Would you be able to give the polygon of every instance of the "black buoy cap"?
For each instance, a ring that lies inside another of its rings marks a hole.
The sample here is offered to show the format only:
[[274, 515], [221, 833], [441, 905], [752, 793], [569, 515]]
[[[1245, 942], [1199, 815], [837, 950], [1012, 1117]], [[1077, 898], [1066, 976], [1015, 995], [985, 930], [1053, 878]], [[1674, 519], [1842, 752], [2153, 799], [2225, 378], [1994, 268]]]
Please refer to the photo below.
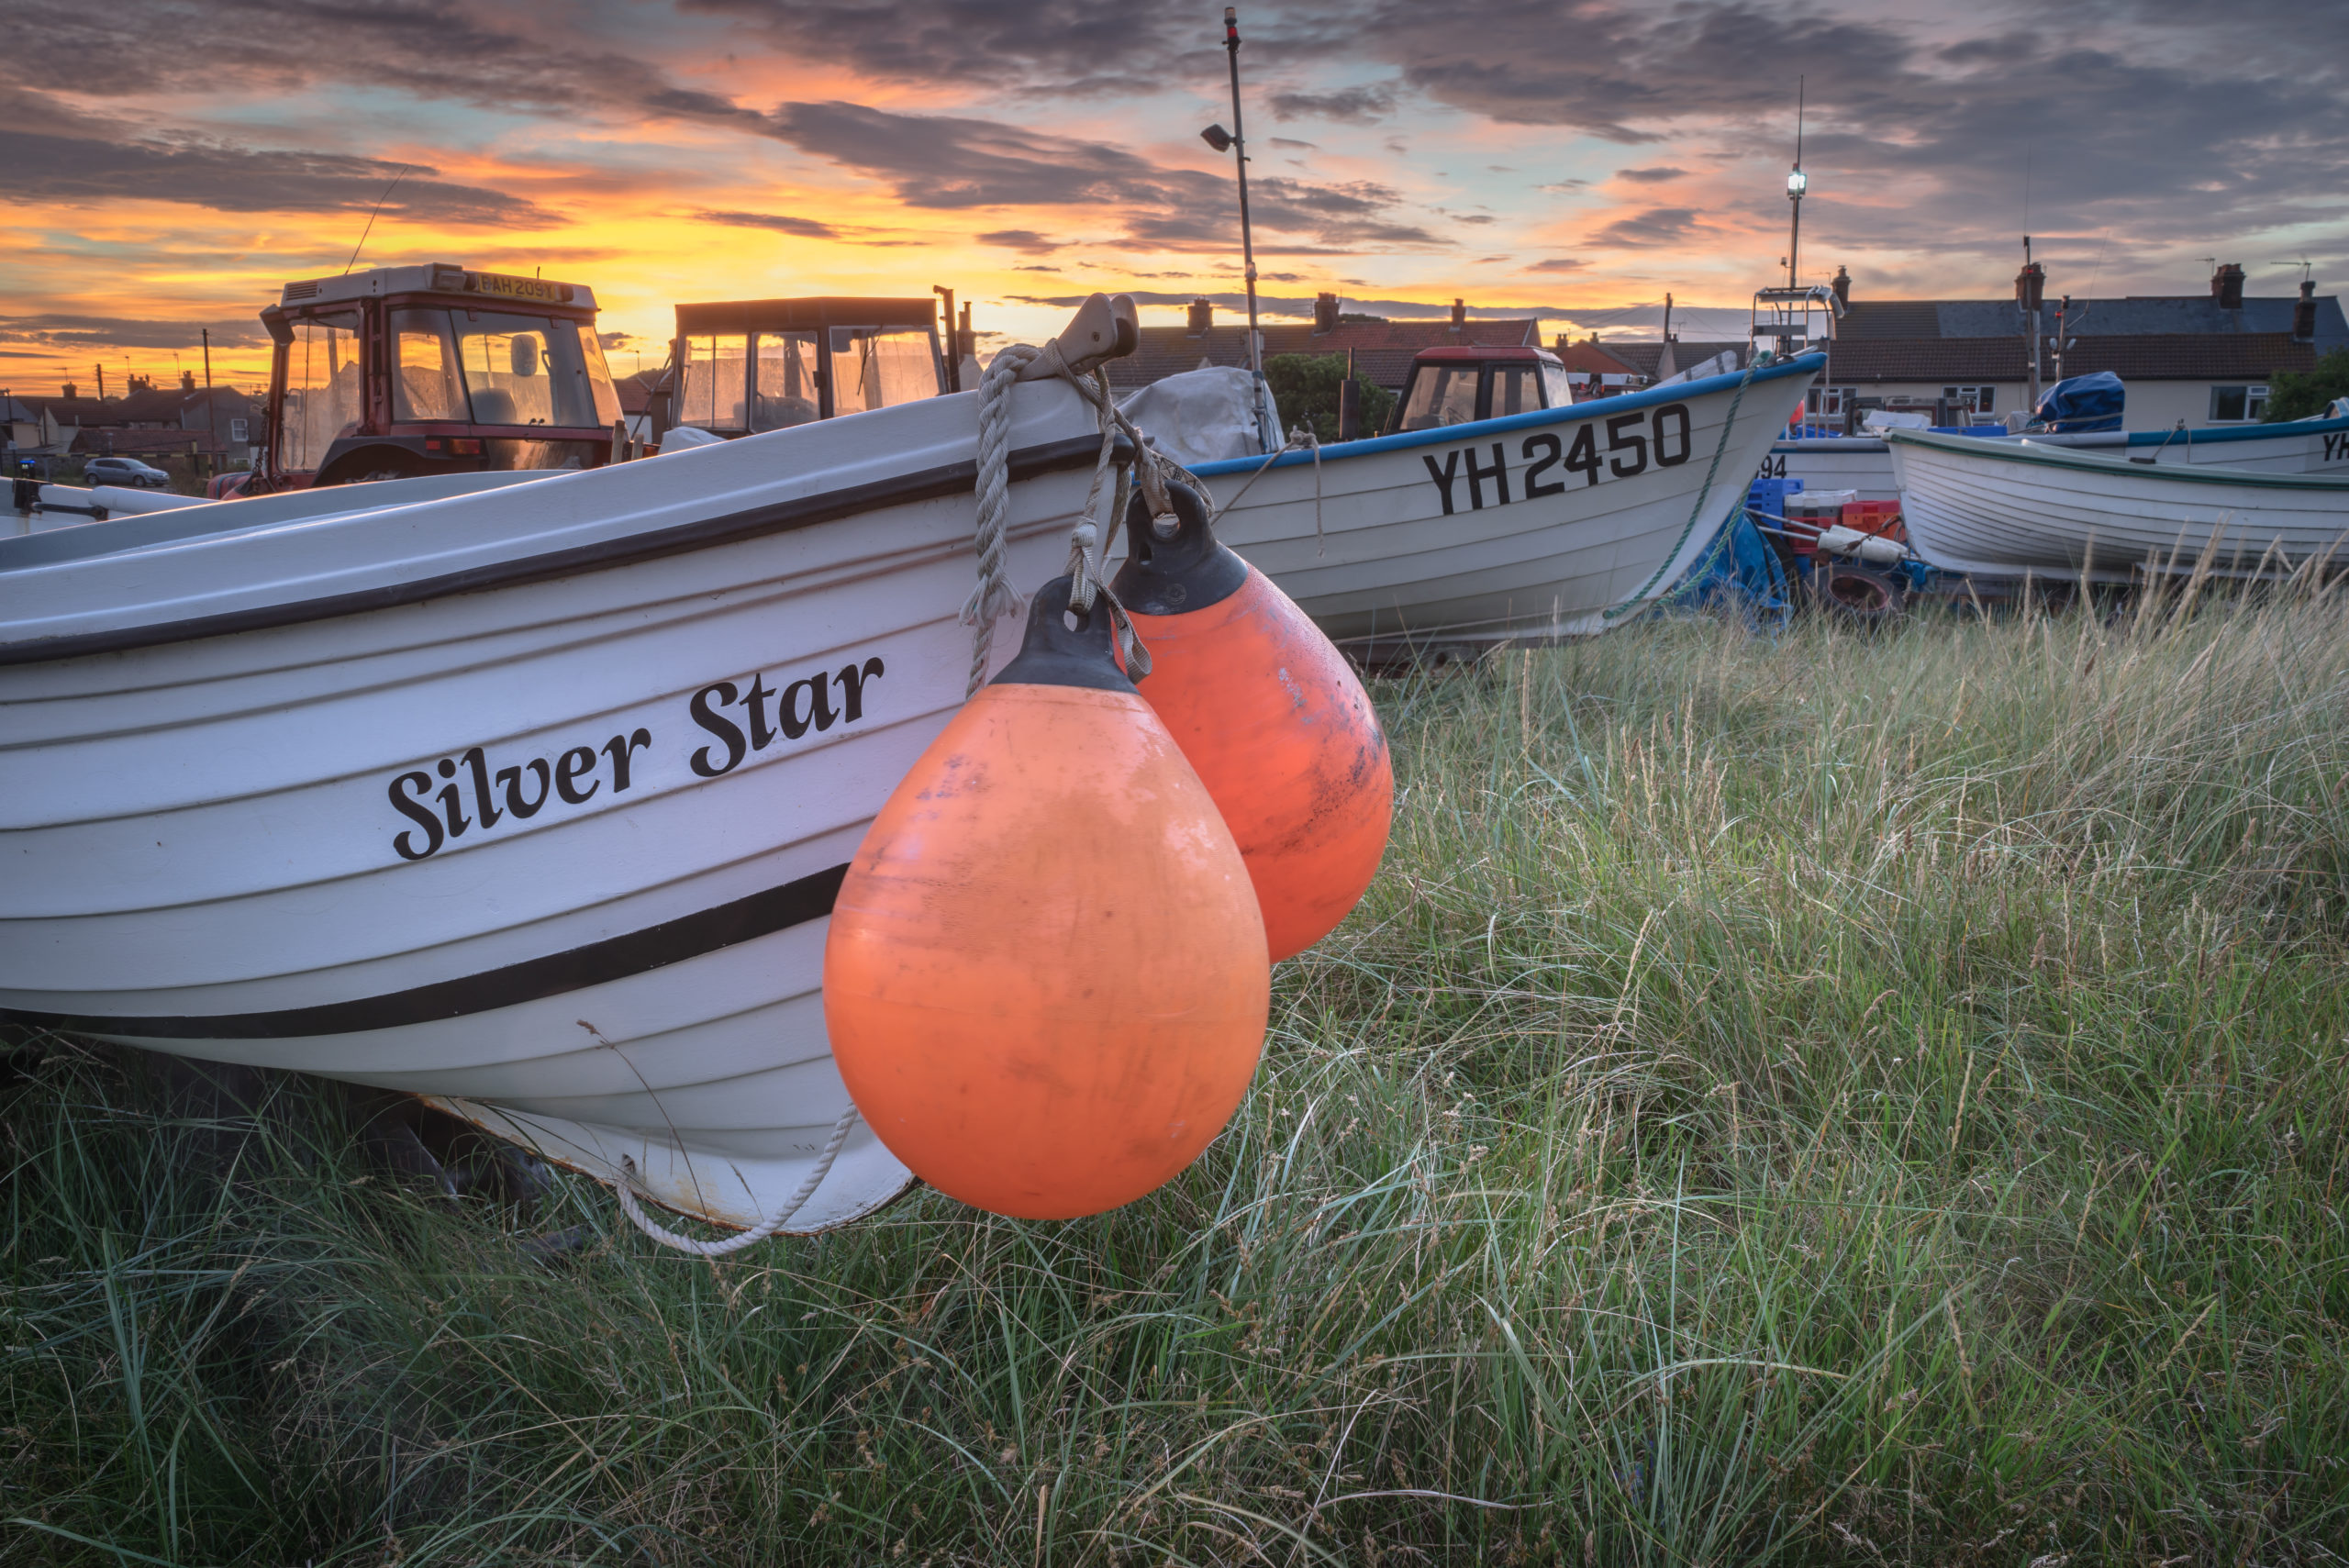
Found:
[[1130, 554], [1111, 584], [1119, 597], [1130, 612], [1167, 617], [1210, 606], [1238, 592], [1247, 580], [1247, 563], [1215, 539], [1204, 497], [1189, 486], [1174, 482], [1166, 486], [1176, 525], [1171, 539], [1158, 535], [1146, 496], [1137, 488], [1125, 516]]
[[[1116, 660], [1114, 618], [1106, 595], [1097, 595], [1090, 612], [1071, 609], [1072, 577], [1064, 574], [1043, 584], [1030, 600], [1021, 651], [988, 684], [1019, 684], [1077, 687], [1139, 694]], [[1067, 622], [1072, 616], [1080, 623], [1073, 628]]]

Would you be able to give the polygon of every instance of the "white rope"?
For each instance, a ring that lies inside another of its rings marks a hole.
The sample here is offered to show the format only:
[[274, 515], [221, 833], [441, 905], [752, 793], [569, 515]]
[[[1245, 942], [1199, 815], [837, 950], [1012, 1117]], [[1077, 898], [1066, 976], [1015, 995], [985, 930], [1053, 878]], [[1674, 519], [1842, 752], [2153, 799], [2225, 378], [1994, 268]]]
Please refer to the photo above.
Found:
[[[1088, 615], [1097, 600], [1107, 600], [1125, 673], [1137, 682], [1151, 673], [1151, 656], [1103, 573], [1104, 557], [1119, 527], [1130, 483], [1137, 478], [1156, 516], [1172, 512], [1165, 488], [1170, 477], [1198, 484], [1194, 476], [1153, 449], [1116, 403], [1104, 370], [1076, 371], [1067, 364], [1055, 339], [1040, 349], [1026, 344], [1008, 346], [991, 361], [979, 387], [975, 540], [980, 579], [961, 617], [974, 628], [973, 658], [966, 683], [966, 698], [986, 683], [995, 620], [1027, 608], [1006, 577], [1011, 385], [1019, 380], [1063, 379], [1095, 409], [1102, 443], [1084, 507], [1072, 528], [1067, 572], [1072, 576], [1071, 608]], [[1130, 474], [1116, 462], [1116, 438], [1122, 430], [1136, 451]], [[1097, 526], [1093, 517], [1107, 486], [1112, 497], [1111, 517]]]
[[620, 1178], [615, 1187], [622, 1211], [646, 1236], [670, 1248], [707, 1258], [722, 1257], [771, 1238], [804, 1207], [829, 1173], [859, 1116], [852, 1104], [837, 1121], [829, 1139], [805, 1182], [781, 1210], [757, 1226], [719, 1240], [703, 1241], [671, 1231], [650, 1218], [636, 1199], [637, 1167], [631, 1156], [622, 1155]]
[[974, 627], [974, 651], [966, 684], [966, 699], [985, 683], [996, 620], [1024, 612], [1026, 602], [1006, 576], [1009, 445], [1011, 417], [1009, 388], [1022, 372], [1042, 353], [1028, 344], [1008, 345], [993, 358], [979, 387], [976, 456], [976, 522], [974, 537], [979, 581], [960, 614], [963, 623]]

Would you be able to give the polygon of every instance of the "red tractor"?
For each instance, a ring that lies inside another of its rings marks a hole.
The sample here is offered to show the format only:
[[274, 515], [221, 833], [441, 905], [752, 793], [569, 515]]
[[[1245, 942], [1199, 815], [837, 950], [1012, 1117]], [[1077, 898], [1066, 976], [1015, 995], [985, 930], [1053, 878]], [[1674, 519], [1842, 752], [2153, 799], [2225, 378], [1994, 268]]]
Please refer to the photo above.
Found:
[[382, 268], [285, 284], [280, 302], [260, 313], [274, 344], [264, 447], [251, 473], [221, 476], [212, 486], [221, 495], [450, 473], [594, 467], [611, 460], [622, 415], [596, 329], [596, 303], [587, 286], [432, 264]]

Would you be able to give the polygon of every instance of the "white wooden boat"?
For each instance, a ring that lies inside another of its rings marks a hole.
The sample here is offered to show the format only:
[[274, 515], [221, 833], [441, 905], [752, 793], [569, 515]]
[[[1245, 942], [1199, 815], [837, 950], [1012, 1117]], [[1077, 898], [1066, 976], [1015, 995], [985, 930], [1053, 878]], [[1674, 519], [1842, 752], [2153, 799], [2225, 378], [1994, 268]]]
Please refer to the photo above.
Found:
[[2349, 528], [2349, 476], [2266, 473], [2216, 465], [2155, 464], [2025, 440], [1990, 440], [1896, 430], [1888, 435], [1911, 543], [1920, 557], [1937, 567], [1970, 573], [2127, 582], [2148, 571], [2244, 575], [2289, 572], [2341, 555]]
[[1670, 592], [1744, 496], [1747, 481], [1825, 361], [1812, 353], [1756, 370], [1481, 421], [1285, 452], [1252, 479], [1265, 459], [1232, 460], [1195, 468], [1228, 502], [1216, 522], [1217, 537], [1274, 579], [1339, 644], [1374, 660], [1414, 648], [1550, 639], [1598, 633]]
[[[2280, 423], [2165, 431], [2120, 431], [2028, 436], [2021, 439], [2156, 466], [2203, 466], [2279, 473], [2349, 473], [2349, 418], [2321, 418]], [[1773, 445], [1759, 472], [1760, 478], [1803, 479], [1807, 490], [1853, 490], [1861, 500], [1901, 499], [1888, 442], [1878, 435], [1783, 439]], [[1962, 439], [1993, 441], [2014, 439], [1982, 435]]]
[[[484, 476], [463, 495], [413, 481], [201, 505], [0, 540], [0, 1007], [17, 1019], [204, 1059], [289, 1068], [415, 1094], [561, 1162], [609, 1181], [631, 1159], [646, 1192], [674, 1208], [737, 1226], [760, 1221], [802, 1182], [848, 1103], [826, 1042], [818, 986], [829, 899], [874, 811], [963, 698], [974, 634], [957, 617], [974, 585], [974, 392], [583, 473]], [[1058, 573], [1101, 445], [1095, 414], [1062, 381], [1014, 387], [1008, 575], [1030, 586]], [[869, 1211], [907, 1184], [907, 1170], [860, 1124], [792, 1229], [824, 1229]], [[1017, 621], [996, 629], [996, 665], [1019, 647]]]

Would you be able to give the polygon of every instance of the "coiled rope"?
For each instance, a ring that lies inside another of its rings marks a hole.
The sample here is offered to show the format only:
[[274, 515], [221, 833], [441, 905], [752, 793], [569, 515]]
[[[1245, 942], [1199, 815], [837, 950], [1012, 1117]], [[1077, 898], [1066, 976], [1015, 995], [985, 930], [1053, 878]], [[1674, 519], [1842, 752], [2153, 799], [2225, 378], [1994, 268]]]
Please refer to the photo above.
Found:
[[622, 1212], [648, 1237], [673, 1249], [706, 1258], [718, 1258], [763, 1241], [776, 1234], [803, 1207], [828, 1174], [859, 1116], [852, 1103], [835, 1123], [829, 1140], [801, 1186], [781, 1210], [755, 1227], [716, 1241], [698, 1240], [665, 1229], [646, 1216], [634, 1194], [639, 1171], [631, 1156], [622, 1155], [620, 1178], [615, 1187]]
[[1602, 620], [1609, 620], [1639, 607], [1645, 595], [1664, 575], [1701, 518], [1709, 493], [1718, 473], [1743, 395], [1762, 361], [1758, 355], [1747, 366], [1736, 390], [1703, 484], [1687, 521], [1670, 550], [1662, 558], [1653, 574], [1624, 601], [1602, 611]]

